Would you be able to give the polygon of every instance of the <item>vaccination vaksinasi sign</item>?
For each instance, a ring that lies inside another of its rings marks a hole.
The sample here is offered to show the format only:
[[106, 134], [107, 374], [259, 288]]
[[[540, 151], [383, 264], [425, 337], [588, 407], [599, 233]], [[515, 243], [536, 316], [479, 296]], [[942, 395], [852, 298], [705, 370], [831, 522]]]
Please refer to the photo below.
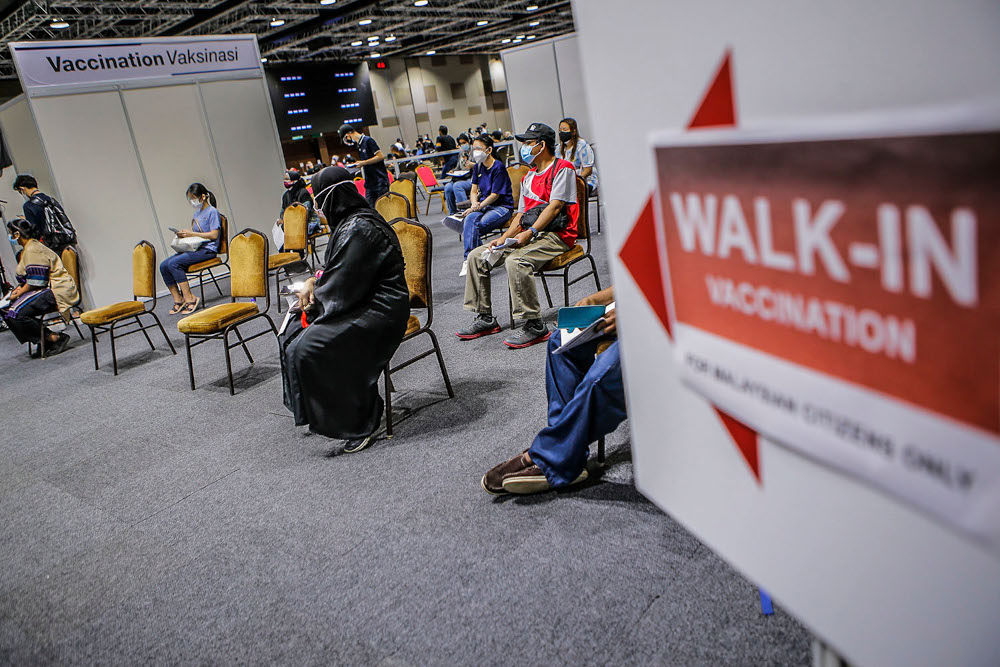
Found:
[[873, 119], [803, 131], [708, 130], [659, 137], [655, 143], [657, 232], [677, 359], [685, 383], [728, 413], [777, 442], [856, 475], [1000, 549], [1000, 130], [1000, 114], [969, 114], [975, 121], [946, 117]]
[[260, 70], [260, 61], [254, 35], [216, 38], [165, 38], [31, 42], [14, 43], [10, 45], [19, 74], [26, 89], [42, 89], [68, 85], [114, 83], [138, 79], [153, 79], [189, 75]]

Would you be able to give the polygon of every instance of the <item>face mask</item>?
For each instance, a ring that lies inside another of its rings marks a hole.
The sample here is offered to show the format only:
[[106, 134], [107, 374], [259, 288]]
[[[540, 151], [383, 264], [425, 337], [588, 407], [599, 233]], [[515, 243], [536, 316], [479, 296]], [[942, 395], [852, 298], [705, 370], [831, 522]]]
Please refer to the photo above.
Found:
[[189, 202], [192, 207], [197, 209], [201, 207], [202, 205], [201, 201], [197, 199], [190, 199]]
[[294, 181], [290, 180], [285, 180], [284, 179], [283, 184], [286, 189], [290, 189], [294, 184]]
[[526, 164], [531, 164], [535, 161], [536, 156], [532, 151], [533, 146], [523, 145], [520, 148], [520, 156], [522, 161]]
[[572, 139], [572, 132], [568, 132], [560, 131], [559, 134], [560, 141], [564, 144]]
[[483, 163], [487, 158], [487, 152], [480, 150], [474, 150], [472, 153], [472, 157], [473, 161], [479, 164]]
[[347, 146], [351, 146], [355, 145], [355, 143], [353, 139], [349, 137], [345, 137], [342, 141]]
[[464, 153], [469, 151], [469, 145], [467, 144], [459, 144], [459, 149]]

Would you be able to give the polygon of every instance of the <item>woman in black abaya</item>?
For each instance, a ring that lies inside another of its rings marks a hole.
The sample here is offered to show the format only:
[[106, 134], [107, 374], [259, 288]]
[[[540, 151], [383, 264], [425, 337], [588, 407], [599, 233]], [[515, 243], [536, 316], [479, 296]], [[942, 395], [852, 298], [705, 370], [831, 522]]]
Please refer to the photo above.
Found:
[[358, 192], [346, 169], [329, 166], [314, 177], [311, 184], [318, 207], [323, 211], [331, 230], [321, 273], [307, 281], [299, 295], [300, 305], [306, 308], [309, 325], [303, 329], [300, 317], [293, 317], [281, 338], [284, 403], [293, 412], [296, 425], [309, 425], [310, 430], [328, 437], [349, 440], [345, 452], [358, 451], [369, 445], [379, 425], [384, 403], [378, 392], [378, 378], [402, 341], [409, 315], [409, 295], [404, 275], [404, 260], [395, 232]]

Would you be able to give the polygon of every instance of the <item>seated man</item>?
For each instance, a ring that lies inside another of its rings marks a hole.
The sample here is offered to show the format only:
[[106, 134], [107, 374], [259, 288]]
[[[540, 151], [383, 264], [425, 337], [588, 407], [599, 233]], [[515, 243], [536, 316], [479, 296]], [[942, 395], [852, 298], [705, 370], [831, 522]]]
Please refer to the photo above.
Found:
[[486, 262], [483, 254], [500, 245], [503, 249], [514, 318], [525, 320], [524, 325], [510, 334], [503, 342], [510, 348], [521, 349], [549, 339], [549, 330], [542, 321], [534, 272], [575, 245], [577, 237], [577, 225], [580, 213], [577, 192], [576, 173], [572, 163], [554, 157], [555, 133], [551, 127], [540, 123], [532, 123], [524, 134], [516, 135], [521, 144], [521, 161], [534, 167], [522, 180], [517, 212], [506, 231], [488, 245], [476, 248], [468, 255], [464, 308], [477, 313], [475, 321], [455, 334], [461, 339], [468, 340], [500, 332], [501, 328], [492, 312], [489, 274], [493, 267]]
[[[483, 477], [481, 483], [486, 492], [497, 495], [507, 493], [522, 494], [535, 493], [579, 483], [587, 479], [586, 463], [590, 444], [616, 429], [627, 416], [617, 337], [608, 348], [595, 357], [599, 345], [609, 339], [602, 336], [559, 354], [553, 353], [561, 344], [558, 330], [549, 340], [546, 367], [546, 385], [548, 401], [548, 425], [539, 432], [528, 450], [491, 469]], [[614, 299], [612, 287], [581, 300], [577, 305], [609, 305]], [[616, 334], [616, 316], [613, 308], [604, 317], [603, 333], [609, 336]]]
[[[47, 355], [57, 354], [65, 350], [70, 340], [69, 336], [42, 327], [42, 316], [54, 312], [66, 312], [78, 299], [77, 286], [57, 255], [37, 240], [35, 226], [28, 220], [18, 218], [7, 223], [8, 233], [22, 248], [16, 273], [19, 286], [11, 292], [8, 305], [0, 309], [0, 315], [20, 343], [39, 344], [41, 335], [47, 336]], [[40, 352], [31, 356], [38, 356]]]

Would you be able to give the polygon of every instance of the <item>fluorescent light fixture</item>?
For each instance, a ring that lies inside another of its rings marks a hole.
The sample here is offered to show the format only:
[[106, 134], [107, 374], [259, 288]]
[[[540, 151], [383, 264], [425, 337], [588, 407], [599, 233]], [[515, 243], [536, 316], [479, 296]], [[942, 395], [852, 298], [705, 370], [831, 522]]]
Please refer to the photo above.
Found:
[[371, 24], [374, 21], [371, 19], [363, 19], [358, 22], [358, 25], [363, 26]]
[[514, 39], [512, 43], [514, 44], [518, 44], [522, 42], [522, 40], [520, 39]]
[[436, 54], [436, 50], [430, 50], [426, 52], [426, 55], [431, 56]]
[[527, 38], [528, 40], [532, 40], [536, 38], [536, 36], [534, 35], [528, 35]]
[[500, 43], [505, 44], [510, 43], [512, 40], [510, 38], [506, 38], [500, 41], [502, 42]]
[[266, 57], [263, 57], [260, 59], [261, 63], [265, 63], [269, 61], [268, 60]]
[[281, 19], [274, 19], [270, 21], [270, 26], [273, 27], [279, 27], [285, 24], [285, 20]]
[[530, 28], [531, 27], [534, 27], [540, 25], [540, 21], [536, 21], [529, 23]]
[[360, 40], [356, 40], [356, 41], [351, 42], [351, 46], [360, 46], [364, 43]]
[[69, 28], [69, 23], [65, 21], [59, 20], [53, 20], [48, 27], [59, 30]]
[[374, 59], [377, 58], [381, 57], [381, 54], [376, 52], [375, 53], [371, 53], [370, 57]]
[[529, 5], [525, 10], [529, 12], [536, 11], [540, 8], [539, 7], [538, 5]]
[[381, 38], [377, 35], [372, 35], [374, 36], [370, 36], [366, 39], [369, 41], [377, 41]]
[[428, 0], [415, 0], [414, 5], [414, 6], [418, 7], [422, 7], [427, 5], [428, 4]]
[[384, 41], [387, 42], [391, 42], [396, 40], [397, 39], [395, 35], [389, 35], [391, 36], [387, 36]]
[[487, 20], [479, 20], [481, 21], [477, 21], [477, 26], [484, 26], [488, 24], [490, 22]]
[[320, 0], [320, 4], [324, 6], [335, 4], [337, 0]]
[[525, 35], [516, 35], [516, 37], [515, 39], [519, 40], [523, 40], [525, 37]]

